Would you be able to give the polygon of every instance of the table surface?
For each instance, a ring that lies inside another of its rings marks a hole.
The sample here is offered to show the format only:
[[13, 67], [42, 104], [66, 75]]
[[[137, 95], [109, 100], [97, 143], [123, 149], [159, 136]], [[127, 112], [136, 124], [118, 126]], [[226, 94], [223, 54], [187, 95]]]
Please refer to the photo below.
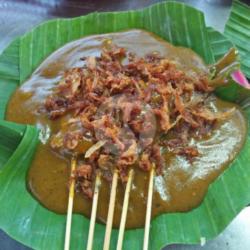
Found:
[[[142, 8], [156, 2], [161, 2], [154, 0], [118, 0], [114, 1], [100, 0], [87, 0], [83, 1], [79, 0], [70, 1], [64, 0], [15, 0], [0, 0], [0, 52], [16, 37], [23, 34], [30, 29], [45, 20], [61, 17], [71, 17], [83, 15], [95, 11], [109, 11], [135, 9]], [[204, 246], [198, 245], [171, 245], [164, 248], [164, 250], [227, 250], [245, 250], [250, 249], [250, 207], [246, 207], [217, 238], [207, 242]], [[181, 2], [187, 3], [201, 10], [205, 13], [205, 17], [207, 25], [211, 26], [222, 32], [230, 12], [231, 0], [182, 0]], [[17, 242], [0, 230], [0, 250], [27, 250], [30, 249]]]

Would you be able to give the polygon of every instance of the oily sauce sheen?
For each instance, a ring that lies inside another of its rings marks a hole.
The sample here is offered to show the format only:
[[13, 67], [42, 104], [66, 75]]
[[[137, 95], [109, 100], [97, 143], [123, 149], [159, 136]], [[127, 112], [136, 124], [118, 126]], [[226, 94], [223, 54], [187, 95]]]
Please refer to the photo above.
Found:
[[[207, 67], [199, 57], [190, 49], [175, 47], [152, 34], [141, 30], [133, 30], [124, 32], [91, 36], [69, 43], [48, 57], [23, 85], [14, 93], [9, 103], [6, 115], [6, 120], [27, 124], [33, 124], [41, 130], [39, 137], [41, 142], [39, 145], [30, 169], [27, 175], [27, 185], [30, 191], [37, 200], [47, 208], [58, 213], [66, 213], [68, 194], [68, 185], [70, 170], [70, 161], [52, 151], [48, 142], [49, 136], [58, 131], [67, 117], [61, 118], [55, 121], [50, 121], [47, 116], [41, 114], [37, 111], [48, 95], [52, 94], [52, 88], [62, 78], [64, 70], [77, 66], [82, 66], [83, 62], [79, 59], [90, 55], [98, 56], [105, 43], [110, 40], [115, 44], [137, 54], [142, 57], [151, 52], [158, 52], [165, 57], [176, 61], [180, 68], [192, 76], [196, 72], [207, 73]], [[245, 140], [247, 128], [246, 121], [242, 112], [237, 105], [220, 100], [216, 97], [212, 97], [210, 105], [214, 110], [223, 111], [235, 106], [236, 112], [228, 120], [221, 122], [213, 132], [211, 137], [195, 142], [201, 155], [191, 163], [183, 157], [166, 154], [166, 167], [163, 172], [164, 176], [155, 176], [152, 212], [152, 217], [167, 212], [185, 212], [199, 205], [207, 192], [208, 187], [229, 164], [241, 149]], [[135, 167], [135, 175], [131, 193], [126, 228], [132, 228], [144, 226], [148, 183], [148, 174]], [[98, 221], [105, 222], [109, 204], [110, 184], [102, 179], [97, 215]], [[77, 193], [75, 197], [74, 212], [90, 216], [92, 201]], [[119, 183], [114, 218], [114, 227], [119, 225], [125, 188], [124, 184]], [[91, 146], [91, 142], [86, 142], [86, 149]]]

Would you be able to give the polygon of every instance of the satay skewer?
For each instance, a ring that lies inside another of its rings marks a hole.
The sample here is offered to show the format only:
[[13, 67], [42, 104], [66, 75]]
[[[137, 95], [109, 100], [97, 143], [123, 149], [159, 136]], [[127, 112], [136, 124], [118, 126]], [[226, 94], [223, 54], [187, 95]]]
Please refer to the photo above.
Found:
[[74, 177], [74, 172], [76, 168], [76, 156], [73, 156], [71, 160], [71, 162], [70, 183], [69, 195], [67, 212], [66, 229], [65, 233], [65, 237], [64, 250], [69, 250], [70, 246], [71, 227], [72, 219], [72, 215], [74, 198], [75, 180], [73, 177]]
[[115, 204], [116, 195], [118, 179], [118, 172], [117, 168], [114, 172], [112, 180], [111, 192], [110, 197], [109, 207], [108, 212], [106, 228], [105, 236], [104, 241], [104, 245], [103, 250], [109, 250], [111, 234], [112, 229], [113, 219]]
[[94, 191], [93, 202], [91, 214], [90, 224], [88, 238], [87, 246], [87, 250], [92, 250], [93, 244], [94, 231], [96, 219], [97, 208], [99, 195], [99, 190], [101, 182], [100, 176], [100, 172], [98, 171], [96, 175], [95, 186]]
[[154, 178], [155, 172], [155, 164], [153, 163], [150, 171], [149, 178], [148, 194], [147, 203], [147, 208], [146, 213], [145, 224], [144, 239], [143, 250], [148, 250], [149, 235], [150, 229], [151, 214], [152, 208], [153, 189]]
[[128, 206], [130, 193], [132, 185], [133, 175], [134, 175], [134, 171], [132, 168], [129, 172], [128, 178], [126, 186], [126, 188], [125, 192], [123, 205], [121, 218], [119, 230], [117, 245], [117, 250], [122, 250], [122, 246], [124, 235], [125, 226], [126, 222]]

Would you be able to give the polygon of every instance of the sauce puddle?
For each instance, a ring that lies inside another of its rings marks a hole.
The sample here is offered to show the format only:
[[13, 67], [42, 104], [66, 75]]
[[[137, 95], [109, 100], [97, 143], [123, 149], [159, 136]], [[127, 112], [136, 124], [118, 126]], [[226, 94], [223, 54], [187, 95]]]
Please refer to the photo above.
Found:
[[[118, 46], [126, 48], [129, 52], [133, 52], [142, 57], [151, 52], [157, 51], [162, 55], [176, 61], [181, 69], [191, 75], [201, 72], [207, 74], [207, 67], [199, 57], [189, 49], [173, 46], [152, 34], [141, 30], [133, 30], [125, 32], [91, 36], [69, 43], [48, 57], [31, 76], [13, 95], [9, 103], [5, 119], [15, 122], [35, 125], [42, 130], [39, 137], [41, 141], [27, 176], [28, 187], [33, 196], [47, 208], [58, 213], [67, 213], [68, 184], [70, 169], [70, 161], [52, 151], [47, 141], [50, 135], [59, 130], [64, 118], [51, 122], [45, 115], [41, 116], [37, 111], [48, 95], [52, 94], [52, 88], [61, 78], [65, 70], [77, 66], [82, 66], [83, 62], [79, 59], [91, 55], [95, 56], [100, 54], [102, 46], [110, 39]], [[244, 145], [247, 129], [246, 121], [242, 111], [237, 105], [223, 101], [212, 95], [210, 99], [210, 106], [217, 111], [223, 111], [230, 108], [235, 107], [236, 111], [231, 119], [221, 122], [209, 138], [192, 142], [197, 144], [200, 155], [192, 164], [183, 157], [166, 154], [166, 166], [163, 176], [155, 177], [152, 212], [152, 217], [168, 212], [184, 212], [196, 207], [201, 203], [207, 191], [209, 184], [214, 181], [236, 156]], [[136, 168], [130, 198], [126, 228], [135, 228], [144, 226], [148, 183], [148, 174]], [[110, 184], [102, 179], [97, 215], [98, 221], [105, 222], [109, 204]], [[75, 195], [74, 212], [90, 216], [92, 202], [78, 193]], [[119, 183], [114, 218], [114, 227], [119, 226], [125, 188], [123, 184]]]

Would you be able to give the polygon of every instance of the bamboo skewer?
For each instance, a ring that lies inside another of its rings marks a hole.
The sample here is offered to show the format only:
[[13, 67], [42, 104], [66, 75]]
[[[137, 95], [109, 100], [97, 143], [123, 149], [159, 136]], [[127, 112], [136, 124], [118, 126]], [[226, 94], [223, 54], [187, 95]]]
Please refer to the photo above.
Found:
[[118, 172], [119, 171], [115, 170], [113, 175], [111, 191], [110, 198], [108, 214], [107, 219], [106, 229], [104, 241], [104, 245], [103, 250], [109, 250], [110, 240], [111, 236], [111, 232], [112, 228], [114, 211], [116, 195], [116, 192], [118, 180]]
[[96, 218], [97, 206], [98, 204], [99, 190], [101, 182], [100, 177], [100, 173], [98, 172], [96, 176], [95, 185], [93, 200], [93, 202], [91, 214], [90, 224], [88, 238], [87, 246], [87, 250], [92, 250], [93, 244], [94, 230]]
[[75, 180], [76, 179], [72, 178], [75, 170], [76, 168], [76, 158], [74, 155], [71, 160], [71, 172], [70, 174], [71, 180], [69, 192], [68, 206], [67, 213], [66, 228], [65, 235], [65, 239], [64, 250], [69, 250], [70, 246], [71, 225], [72, 219], [72, 215], [74, 196]]
[[[112, 229], [114, 212], [116, 196], [118, 180], [118, 172], [119, 171], [115, 170], [113, 175], [109, 205], [104, 243], [103, 250], [109, 250]], [[76, 168], [76, 156], [73, 156], [71, 160], [71, 171], [70, 175], [72, 179], [70, 185], [68, 204], [66, 226], [65, 237], [64, 250], [69, 250], [70, 246], [71, 227], [73, 206], [74, 199], [75, 179], [73, 178], [73, 174]], [[152, 164], [152, 168], [150, 171], [148, 191], [147, 206], [145, 222], [144, 241], [143, 246], [143, 250], [148, 250], [149, 235], [150, 229], [150, 224], [152, 207], [153, 187], [154, 178], [155, 172], [155, 164]], [[128, 206], [134, 171], [131, 169], [129, 172], [128, 181], [126, 187], [123, 204], [123, 206], [120, 224], [117, 245], [117, 250], [121, 250], [124, 236], [125, 227], [127, 216]], [[95, 185], [91, 215], [90, 225], [88, 237], [87, 250], [92, 250], [93, 244], [94, 232], [96, 217], [97, 208], [99, 195], [100, 179], [100, 173], [98, 172], [96, 176]]]
[[122, 246], [124, 234], [125, 227], [127, 215], [128, 206], [130, 193], [132, 185], [132, 180], [133, 178], [134, 172], [132, 169], [129, 171], [128, 180], [126, 186], [126, 188], [124, 198], [122, 213], [121, 218], [119, 230], [117, 246], [117, 250], [122, 250]]
[[155, 173], [155, 163], [154, 165], [153, 163], [152, 168], [150, 171], [149, 183], [148, 192], [147, 206], [146, 215], [145, 224], [144, 239], [143, 250], [148, 250], [149, 235], [150, 229], [151, 214], [152, 206], [153, 188], [154, 177]]

